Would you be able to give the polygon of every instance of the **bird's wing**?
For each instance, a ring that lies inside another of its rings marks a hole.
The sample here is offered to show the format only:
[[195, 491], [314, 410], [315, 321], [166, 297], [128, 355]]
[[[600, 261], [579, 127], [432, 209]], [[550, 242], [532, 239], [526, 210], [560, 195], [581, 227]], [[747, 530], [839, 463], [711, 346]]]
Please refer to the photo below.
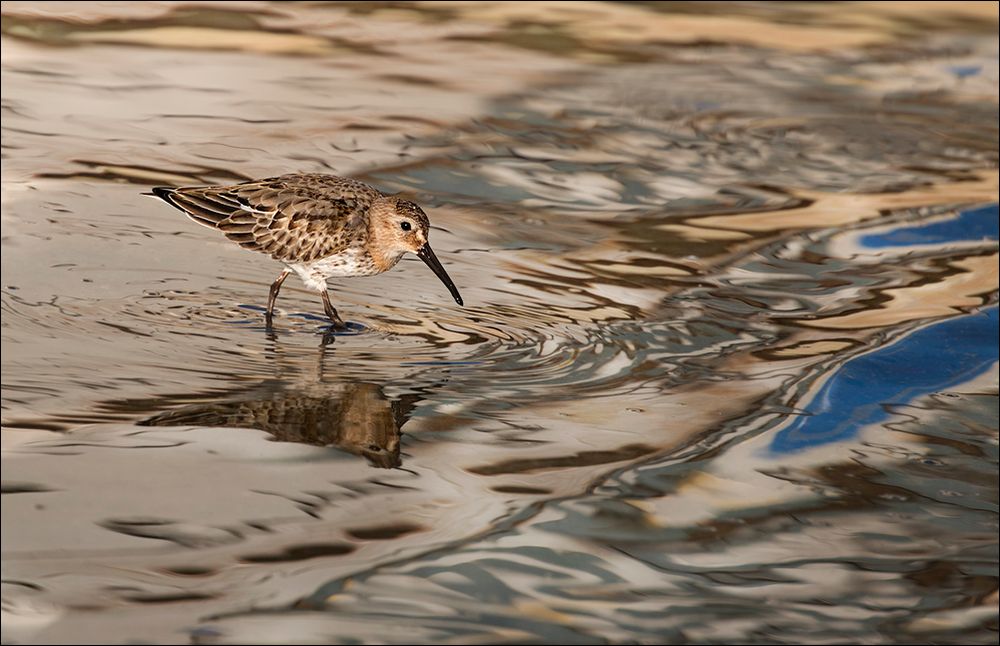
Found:
[[358, 237], [367, 235], [366, 217], [372, 204], [382, 194], [363, 183], [348, 179], [326, 176], [292, 175], [272, 178], [229, 186], [182, 188], [154, 188], [153, 193], [201, 224], [221, 230], [227, 237], [245, 248], [266, 253], [280, 261], [309, 262], [340, 251]]

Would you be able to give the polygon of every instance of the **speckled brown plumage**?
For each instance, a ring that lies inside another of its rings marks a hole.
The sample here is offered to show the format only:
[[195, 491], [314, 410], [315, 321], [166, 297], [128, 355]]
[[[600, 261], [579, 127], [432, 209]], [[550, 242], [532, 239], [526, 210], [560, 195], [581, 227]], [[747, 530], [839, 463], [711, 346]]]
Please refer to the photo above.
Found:
[[375, 200], [386, 195], [363, 183], [346, 178], [313, 174], [274, 177], [236, 185], [172, 189], [156, 188], [153, 192], [198, 222], [220, 230], [230, 239], [247, 249], [263, 252], [280, 261], [309, 262], [341, 251], [352, 244], [363, 245], [368, 237], [367, 218], [368, 212]]
[[178, 188], [154, 187], [152, 194], [185, 213], [198, 223], [216, 229], [244, 248], [266, 254], [289, 266], [272, 285], [267, 311], [267, 321], [270, 326], [274, 303], [282, 283], [291, 270], [298, 274], [308, 288], [322, 295], [326, 312], [337, 327], [345, 325], [330, 303], [326, 290], [326, 279], [335, 276], [347, 277], [374, 275], [391, 269], [407, 251], [417, 254], [442, 280], [460, 305], [463, 300], [428, 244], [430, 223], [422, 209], [414, 203], [382, 192], [360, 181], [325, 174], [289, 174], [234, 185]]

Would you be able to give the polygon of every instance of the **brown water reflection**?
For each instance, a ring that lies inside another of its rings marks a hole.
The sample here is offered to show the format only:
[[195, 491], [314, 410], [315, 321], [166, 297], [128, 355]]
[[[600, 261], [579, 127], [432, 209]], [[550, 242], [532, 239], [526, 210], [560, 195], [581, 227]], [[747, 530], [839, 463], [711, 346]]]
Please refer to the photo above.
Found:
[[[389, 402], [379, 385], [366, 383], [326, 385], [319, 388], [322, 394], [309, 395], [298, 388], [285, 391], [285, 385], [262, 383], [254, 392], [248, 393], [233, 401], [218, 401], [208, 404], [187, 406], [140, 421], [139, 426], [176, 426], [191, 425], [254, 428], [266, 431], [279, 441], [300, 442], [321, 446], [335, 446], [351, 453], [365, 457], [372, 465], [382, 468], [391, 468], [400, 466], [400, 429], [407, 419], [401, 402]], [[416, 402], [410, 402], [408, 409]]]
[[[237, 5], [5, 3], [3, 9], [3, 642], [312, 643], [626, 643], [996, 642], [996, 368], [966, 337], [919, 341], [943, 324], [994, 320], [997, 301], [997, 129], [996, 3], [928, 3], [908, 15], [891, 3], [824, 5], [665, 3], [241, 3]], [[356, 325], [353, 334], [330, 335], [311, 296], [289, 282], [271, 335], [264, 326], [261, 300], [276, 269], [140, 196], [149, 185], [222, 183], [292, 171], [337, 172], [411, 195], [432, 214], [435, 244], [468, 305], [450, 305], [425, 266], [407, 261], [388, 275], [333, 284], [335, 301]], [[874, 415], [837, 438], [808, 426], [844, 412], [843, 390], [878, 391], [856, 409]], [[914, 344], [928, 350], [919, 360], [889, 361]], [[958, 378], [919, 379], [959, 362]]]

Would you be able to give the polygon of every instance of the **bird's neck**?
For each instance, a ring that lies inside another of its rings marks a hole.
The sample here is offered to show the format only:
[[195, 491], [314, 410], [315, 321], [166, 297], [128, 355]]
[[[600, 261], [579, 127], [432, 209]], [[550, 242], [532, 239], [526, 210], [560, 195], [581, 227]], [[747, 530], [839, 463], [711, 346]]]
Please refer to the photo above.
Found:
[[365, 251], [370, 259], [374, 268], [376, 273], [381, 273], [387, 271], [396, 265], [402, 257], [403, 253], [397, 251], [391, 247], [380, 242], [377, 232], [369, 230], [367, 240], [365, 246]]
[[389, 253], [382, 250], [376, 245], [369, 244], [368, 253], [372, 260], [374, 266], [378, 273], [387, 271], [396, 265], [401, 259], [404, 254], [402, 252], [398, 253], [394, 252]]

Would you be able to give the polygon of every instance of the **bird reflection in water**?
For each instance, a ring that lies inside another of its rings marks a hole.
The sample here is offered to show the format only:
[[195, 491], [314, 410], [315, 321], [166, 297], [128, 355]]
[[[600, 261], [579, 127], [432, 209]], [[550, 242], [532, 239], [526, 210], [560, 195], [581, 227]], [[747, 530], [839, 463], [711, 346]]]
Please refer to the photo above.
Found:
[[266, 431], [278, 441], [295, 442], [335, 448], [364, 457], [376, 468], [395, 468], [401, 465], [400, 447], [401, 429], [422, 397], [416, 394], [407, 394], [394, 399], [387, 398], [381, 385], [362, 381], [328, 381], [323, 379], [322, 359], [333, 339], [325, 338], [320, 350], [316, 376], [309, 380], [282, 378], [265, 380], [257, 386], [208, 403], [197, 403], [163, 412], [138, 423], [145, 426], [204, 426], [250, 428]]
[[189, 406], [157, 415], [139, 423], [148, 426], [185, 426], [189, 425], [262, 429], [277, 440], [333, 447], [364, 457], [375, 467], [394, 468], [401, 465], [400, 450], [401, 428], [415, 404], [416, 396], [405, 397], [410, 402], [389, 400], [378, 385], [364, 382], [328, 385], [324, 394], [303, 394], [290, 389], [261, 393], [259, 397], [216, 402]]

